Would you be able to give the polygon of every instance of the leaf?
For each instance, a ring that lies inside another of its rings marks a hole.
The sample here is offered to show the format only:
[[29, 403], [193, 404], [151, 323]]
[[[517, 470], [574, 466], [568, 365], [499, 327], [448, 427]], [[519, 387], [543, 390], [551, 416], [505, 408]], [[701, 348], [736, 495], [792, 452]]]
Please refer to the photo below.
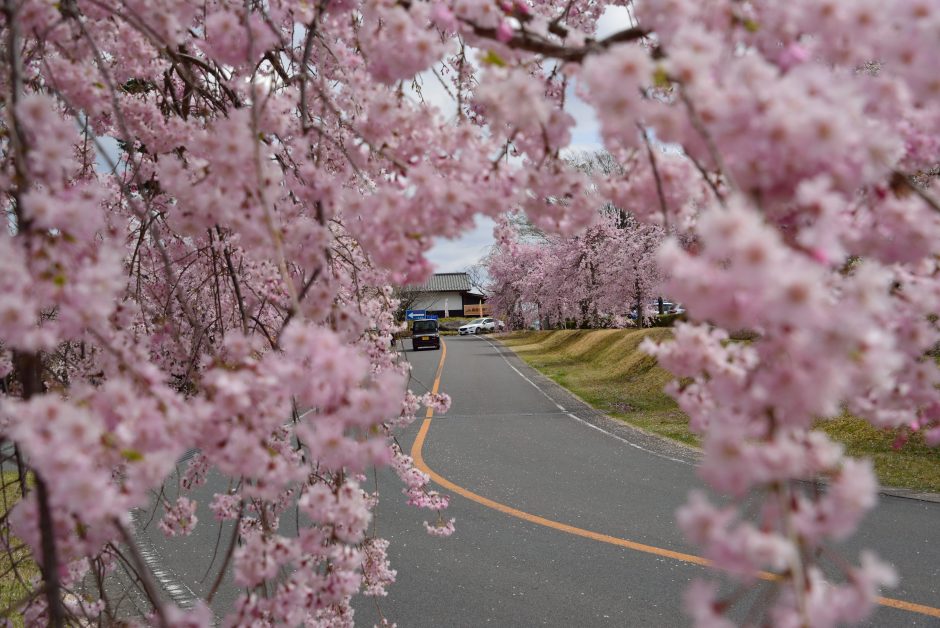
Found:
[[486, 65], [492, 65], [500, 67], [506, 67], [507, 63], [495, 52], [489, 49], [481, 58], [481, 62]]
[[657, 66], [657, 67], [653, 75], [653, 82], [655, 87], [664, 88], [669, 86], [671, 82], [669, 78], [668, 74], [665, 69], [661, 66]]
[[121, 451], [122, 457], [126, 460], [130, 462], [136, 462], [142, 460], [144, 456], [142, 453], [134, 449], [125, 449]]

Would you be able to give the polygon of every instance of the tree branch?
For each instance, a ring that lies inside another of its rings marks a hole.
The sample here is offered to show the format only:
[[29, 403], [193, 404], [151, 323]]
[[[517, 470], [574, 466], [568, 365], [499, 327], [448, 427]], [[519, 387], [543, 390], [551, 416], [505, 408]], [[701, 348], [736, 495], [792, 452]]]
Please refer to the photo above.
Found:
[[157, 588], [150, 576], [150, 572], [139, 552], [132, 536], [122, 523], [115, 519], [114, 524], [120, 533], [122, 538], [130, 553], [136, 571], [144, 590], [153, 606], [160, 626], [167, 628], [169, 625]]
[[638, 123], [637, 126], [641, 133], [647, 150], [648, 157], [654, 177], [658, 197], [663, 218], [663, 226], [667, 229], [669, 224], [667, 203], [664, 194], [663, 186], [656, 159], [652, 149], [651, 142], [647, 130]]
[[[590, 55], [604, 52], [613, 45], [635, 41], [645, 38], [650, 33], [645, 29], [638, 27], [633, 27], [619, 31], [599, 40], [589, 40], [583, 46], [569, 47], [555, 43], [528, 32], [516, 32], [505, 45], [516, 50], [522, 50], [549, 57], [571, 62], [580, 62]], [[482, 27], [472, 22], [465, 22], [478, 37], [497, 40], [497, 28]]]
[[895, 170], [893, 173], [892, 185], [896, 186], [900, 185], [911, 191], [924, 201], [930, 208], [937, 212], [940, 212], [940, 202], [932, 196], [925, 190], [915, 182], [913, 178], [905, 173]]

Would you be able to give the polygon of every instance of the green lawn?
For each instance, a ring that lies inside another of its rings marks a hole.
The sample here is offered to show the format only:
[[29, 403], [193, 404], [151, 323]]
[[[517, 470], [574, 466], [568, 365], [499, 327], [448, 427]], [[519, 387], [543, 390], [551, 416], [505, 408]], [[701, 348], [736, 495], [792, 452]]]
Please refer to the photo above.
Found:
[[[692, 445], [698, 445], [698, 438], [688, 430], [687, 418], [674, 401], [663, 392], [663, 387], [672, 377], [657, 365], [655, 359], [638, 351], [638, 344], [648, 336], [656, 340], [668, 338], [672, 332], [664, 327], [644, 330], [567, 330], [536, 332], [517, 332], [500, 336], [500, 340], [515, 351], [522, 359], [599, 410], [645, 430]], [[895, 431], [876, 429], [866, 422], [849, 416], [820, 422], [818, 427], [846, 445], [848, 454], [872, 457], [881, 482], [888, 486], [940, 492], [940, 449], [927, 447], [921, 437], [915, 437], [899, 452], [892, 447], [896, 436]]]
[[896, 487], [940, 492], [940, 448], [927, 446], [921, 434], [915, 434], [899, 451], [892, 448], [897, 432], [893, 430], [878, 429], [865, 421], [847, 415], [839, 418], [819, 422], [817, 427], [828, 433], [832, 438], [845, 444], [847, 453], [859, 457], [865, 456], [872, 458], [880, 480], [884, 485]]

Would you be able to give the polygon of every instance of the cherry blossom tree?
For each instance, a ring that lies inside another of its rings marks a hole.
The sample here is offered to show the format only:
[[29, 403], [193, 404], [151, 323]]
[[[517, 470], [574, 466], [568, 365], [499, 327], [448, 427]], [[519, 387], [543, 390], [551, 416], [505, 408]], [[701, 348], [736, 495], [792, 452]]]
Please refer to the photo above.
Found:
[[[389, 349], [395, 304], [388, 286], [423, 281], [432, 236], [457, 236], [476, 216], [522, 210], [551, 237], [569, 236], [597, 221], [599, 198], [670, 234], [657, 260], [670, 279], [665, 292], [687, 304], [693, 322], [677, 328], [673, 342], [647, 348], [682, 381], [671, 389], [704, 438], [703, 478], [733, 501], [722, 508], [695, 494], [678, 516], [685, 531], [724, 572], [747, 587], [762, 568], [778, 574], [770, 620], [783, 625], [827, 625], [863, 619], [893, 572], [871, 555], [839, 562], [829, 583], [817, 555], [851, 533], [876, 500], [870, 463], [853, 460], [810, 426], [844, 408], [877, 424], [924, 431], [931, 443], [940, 440], [938, 372], [928, 353], [937, 343], [939, 206], [931, 176], [938, 162], [939, 82], [930, 62], [940, 56], [940, 8], [934, 0], [653, 1], [335, 0], [253, 2], [176, 0], [2, 0], [1, 155], [6, 228], [0, 232], [0, 373], [3, 377], [0, 431], [12, 454], [25, 498], [1, 520], [8, 551], [19, 538], [30, 547], [43, 573], [19, 606], [29, 623], [116, 619], [105, 583], [94, 601], [67, 593], [112, 573], [117, 563], [134, 568], [159, 624], [209, 625], [211, 598], [188, 612], [162, 604], [136, 550], [128, 514], [162, 484], [182, 451], [199, 448], [181, 483], [196, 486], [211, 466], [237, 479], [237, 490], [213, 500], [214, 515], [237, 522], [225, 563], [244, 592], [227, 624], [349, 625], [354, 593], [382, 594], [393, 577], [382, 540], [366, 533], [375, 497], [361, 487], [365, 470], [389, 464], [401, 477], [409, 503], [440, 512], [447, 504], [390, 438], [425, 403], [442, 410], [446, 398], [407, 393], [407, 370]], [[569, 111], [575, 94], [596, 112], [606, 149], [622, 167], [606, 173], [580, 172], [562, 158], [576, 120]], [[728, 604], [709, 583], [690, 589], [687, 609], [700, 625], [722, 625]], [[200, 524], [186, 496], [163, 507], [161, 530], [184, 535]], [[278, 534], [278, 516], [295, 502], [312, 522], [294, 538]], [[742, 328], [758, 334], [747, 347], [727, 342], [725, 330]], [[449, 95], [447, 107], [422, 97], [432, 83]], [[747, 497], [763, 505], [755, 522], [737, 508]], [[428, 532], [447, 535], [454, 523], [440, 514]], [[823, 495], [802, 488], [820, 477], [830, 482]], [[619, 23], [598, 35], [600, 17]]]
[[[582, 327], [600, 327], [626, 324], [632, 311], [648, 309], [648, 301], [656, 295], [662, 279], [654, 256], [664, 237], [662, 227], [641, 223], [630, 215], [612, 206], [605, 206], [595, 224], [577, 234], [569, 236], [552, 235], [537, 239], [528, 238], [506, 220], [499, 226], [500, 242], [487, 259], [491, 298], [494, 308], [517, 326], [528, 326], [538, 320], [542, 328], [563, 326], [570, 320]], [[643, 324], [646, 315], [641, 314], [639, 325]]]

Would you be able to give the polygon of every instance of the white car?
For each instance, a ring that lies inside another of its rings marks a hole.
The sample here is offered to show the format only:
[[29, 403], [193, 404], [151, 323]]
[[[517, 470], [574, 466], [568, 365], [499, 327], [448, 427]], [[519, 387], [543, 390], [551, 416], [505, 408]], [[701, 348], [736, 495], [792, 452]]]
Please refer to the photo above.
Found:
[[459, 327], [458, 331], [460, 335], [467, 335], [488, 332], [493, 332], [504, 327], [503, 323], [493, 318], [480, 318], [473, 320], [465, 325]]

